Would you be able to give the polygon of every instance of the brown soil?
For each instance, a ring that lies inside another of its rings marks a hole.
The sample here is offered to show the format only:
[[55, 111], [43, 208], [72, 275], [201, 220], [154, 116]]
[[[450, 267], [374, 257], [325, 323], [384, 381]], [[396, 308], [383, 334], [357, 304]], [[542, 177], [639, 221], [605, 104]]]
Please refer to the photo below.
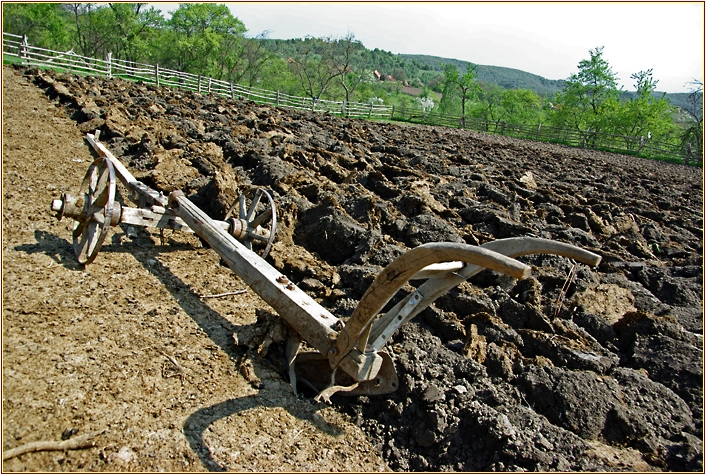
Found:
[[288, 383], [266, 365], [255, 362], [255, 372], [265, 385], [258, 391], [241, 376], [238, 363], [242, 355], [232, 344], [233, 327], [256, 322], [256, 309], [268, 307], [252, 292], [219, 299], [203, 299], [199, 297], [247, 288], [228, 268], [220, 266], [217, 254], [203, 248], [196, 237], [183, 233], [169, 234], [167, 245], [161, 246], [159, 232], [142, 231], [135, 240], [118, 233], [108, 237], [98, 262], [83, 269], [73, 256], [70, 219], [58, 222], [50, 211], [50, 201], [64, 193], [76, 193], [93, 156], [76, 124], [18, 72], [5, 67], [3, 81], [3, 451], [33, 441], [60, 441], [73, 430], [78, 435], [106, 429], [93, 448], [68, 452], [38, 452], [3, 461], [3, 471], [201, 471], [219, 468], [236, 471], [379, 471], [387, 468], [360, 430], [338, 411], [295, 398]]
[[[3, 452], [33, 441], [69, 439], [100, 430], [93, 447], [81, 450], [30, 453], [3, 461], [3, 471], [165, 471], [598, 470], [702, 470], [703, 407], [703, 249], [702, 172], [695, 168], [448, 129], [379, 124], [290, 111], [120, 81], [3, 68]], [[334, 396], [332, 407], [313, 403], [309, 394], [294, 396], [282, 367], [282, 345], [274, 343], [264, 359], [235, 345], [233, 335], [277, 320], [253, 291], [221, 298], [203, 297], [248, 288], [197, 237], [184, 233], [114, 227], [93, 264], [84, 267], [75, 262], [71, 219], [55, 220], [49, 203], [64, 193], [76, 193], [94, 154], [84, 140], [85, 133], [100, 128], [102, 139], [138, 178], [165, 193], [181, 188], [214, 218], [221, 218], [240, 186], [267, 186], [275, 197], [282, 222], [268, 261], [340, 318], [347, 318], [379, 270], [405, 250], [430, 241], [478, 243], [510, 236], [533, 235], [578, 244], [604, 257], [599, 268], [580, 267], [559, 311], [555, 306], [572, 265], [567, 259], [547, 256], [521, 258], [533, 267], [533, 277], [521, 282], [484, 272], [450, 292], [392, 337], [390, 352], [400, 378], [400, 390], [385, 396], [348, 398]]]

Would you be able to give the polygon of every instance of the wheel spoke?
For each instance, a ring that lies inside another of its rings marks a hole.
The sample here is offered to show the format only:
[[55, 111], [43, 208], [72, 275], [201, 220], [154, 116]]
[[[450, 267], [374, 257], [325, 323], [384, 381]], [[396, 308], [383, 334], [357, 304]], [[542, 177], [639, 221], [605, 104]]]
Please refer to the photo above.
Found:
[[99, 177], [98, 182], [96, 186], [96, 192], [98, 192], [92, 204], [93, 208], [95, 209], [104, 207], [107, 203], [109, 199], [110, 195], [110, 188], [107, 184], [109, 177], [109, 171], [106, 167]]
[[259, 202], [262, 192], [260, 189], [257, 189], [253, 198], [250, 206], [248, 210], [247, 214], [244, 219], [248, 222], [250, 222], [255, 213], [255, 210]]
[[268, 209], [258, 216], [251, 222], [250, 221], [249, 225], [254, 228], [262, 224], [266, 221], [270, 219], [272, 215], [272, 210], [273, 209], [269, 208]]
[[[247, 233], [241, 233], [237, 238], [248, 249], [252, 250], [254, 240], [261, 250], [257, 253], [263, 258], [267, 256], [275, 238], [276, 230], [276, 211], [274, 201], [269, 193], [265, 190], [261, 188], [253, 188], [248, 194], [252, 193], [252, 202], [246, 197], [246, 193], [239, 194], [238, 200], [231, 206], [226, 216], [227, 219], [238, 207], [238, 216], [241, 221], [246, 221], [243, 224], [247, 226]], [[256, 232], [258, 228], [265, 232], [261, 235]], [[267, 200], [263, 201], [263, 195]], [[265, 245], [262, 247], [261, 243]]]
[[269, 237], [265, 237], [258, 234], [253, 234], [249, 236], [254, 240], [258, 240], [260, 241], [267, 242], [269, 241]]
[[246, 210], [245, 195], [240, 193], [239, 198], [239, 217], [240, 219], [244, 219], [246, 215]]

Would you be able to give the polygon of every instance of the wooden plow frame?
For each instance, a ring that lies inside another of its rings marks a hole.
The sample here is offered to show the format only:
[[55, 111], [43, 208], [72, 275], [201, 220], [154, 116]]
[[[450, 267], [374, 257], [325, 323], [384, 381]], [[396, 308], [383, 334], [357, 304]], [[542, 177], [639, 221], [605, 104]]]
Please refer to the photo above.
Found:
[[[78, 197], [66, 194], [61, 199], [52, 201], [52, 209], [59, 219], [66, 215], [77, 221], [73, 234], [74, 249], [79, 262], [86, 265], [94, 261], [110, 226], [122, 223], [193, 232], [206, 241], [241, 279], [280, 315], [290, 330], [286, 348], [291, 385], [296, 393], [297, 381], [295, 367], [312, 377], [328, 368], [324, 381], [329, 381], [316, 398], [326, 400], [336, 392], [355, 394], [382, 394], [393, 392], [399, 386], [392, 359], [382, 349], [394, 332], [449, 290], [484, 269], [491, 269], [518, 279], [528, 278], [531, 267], [513, 258], [530, 254], [555, 254], [594, 266], [600, 264], [601, 256], [569, 244], [532, 237], [519, 237], [496, 240], [479, 246], [444, 242], [423, 244], [399, 256], [376, 277], [345, 324], [295, 285], [264, 259], [276, 235], [276, 211], [274, 202], [267, 191], [257, 189], [249, 207], [242, 193], [227, 215], [238, 207], [239, 217], [221, 221], [213, 220], [197, 207], [180, 191], [174, 191], [167, 197], [140, 182], [99, 142], [97, 133], [85, 136], [100, 157], [89, 167]], [[380, 312], [409, 280], [427, 280], [385, 313]], [[138, 204], [138, 208], [123, 207], [115, 199], [117, 178], [131, 193], [130, 199]], [[262, 195], [267, 197], [266, 211], [256, 216], [255, 210]], [[302, 341], [306, 342], [317, 351], [299, 354]], [[257, 255], [252, 245], [259, 242], [267, 247]], [[338, 367], [345, 373], [337, 376]]]

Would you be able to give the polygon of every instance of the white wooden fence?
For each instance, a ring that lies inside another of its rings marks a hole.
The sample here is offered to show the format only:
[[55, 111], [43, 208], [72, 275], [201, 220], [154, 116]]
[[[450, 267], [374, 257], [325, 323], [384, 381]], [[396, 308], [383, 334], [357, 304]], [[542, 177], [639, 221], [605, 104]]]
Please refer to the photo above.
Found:
[[290, 95], [280, 92], [244, 86], [199, 75], [163, 68], [158, 65], [143, 64], [114, 58], [109, 52], [105, 60], [78, 55], [71, 50], [64, 52], [59, 52], [29, 45], [26, 37], [3, 32], [3, 56], [16, 58], [16, 62], [27, 65], [65, 70], [71, 73], [121, 78], [197, 92], [213, 94], [232, 98], [244, 98], [259, 103], [280, 107], [328, 113], [357, 118], [391, 118], [394, 112], [394, 107], [379, 104], [321, 100]]

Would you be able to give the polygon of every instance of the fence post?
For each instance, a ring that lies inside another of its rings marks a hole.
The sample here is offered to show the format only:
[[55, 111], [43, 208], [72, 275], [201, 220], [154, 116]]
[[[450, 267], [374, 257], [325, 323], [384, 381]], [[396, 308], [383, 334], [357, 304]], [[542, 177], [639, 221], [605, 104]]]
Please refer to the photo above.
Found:
[[371, 117], [373, 105], [371, 101], [369, 108], [368, 117], [369, 118]]
[[642, 136], [640, 138], [640, 144], [637, 153], [640, 153], [643, 148], [645, 144], [645, 138], [646, 137]]
[[198, 77], [198, 82], [197, 89], [198, 93], [201, 93], [201, 83], [202, 77], [201, 72]]
[[394, 118], [395, 110], [395, 105], [393, 104], [392, 106], [390, 119], [392, 120]]
[[211, 89], [212, 79], [213, 78], [209, 77], [208, 86], [208, 91], [209, 95], [211, 93]]
[[501, 135], [504, 135], [506, 123], [507, 122], [503, 121], [501, 123]]
[[230, 90], [231, 100], [234, 100], [234, 92], [233, 83], [231, 80], [230, 85]]
[[537, 129], [535, 140], [539, 140], [540, 133], [541, 131], [542, 123], [540, 122]]
[[107, 76], [108, 78], [112, 78], [112, 63], [111, 65], [112, 57], [112, 52], [109, 52], [108, 51], [106, 60], [107, 64]]
[[21, 57], [26, 59], [28, 65], [30, 64], [29, 53], [29, 47], [27, 37], [28, 36], [24, 35], [21, 47]]
[[277, 90], [276, 95], [276, 107], [279, 107], [280, 105], [280, 92], [281, 91]]
[[157, 87], [159, 87], [159, 67], [157, 62], [155, 65], [155, 82]]
[[588, 134], [590, 131], [590, 127], [588, 127], [585, 132], [583, 132], [579, 131], [581, 135], [581, 137], [580, 148], [586, 148], [588, 140]]

